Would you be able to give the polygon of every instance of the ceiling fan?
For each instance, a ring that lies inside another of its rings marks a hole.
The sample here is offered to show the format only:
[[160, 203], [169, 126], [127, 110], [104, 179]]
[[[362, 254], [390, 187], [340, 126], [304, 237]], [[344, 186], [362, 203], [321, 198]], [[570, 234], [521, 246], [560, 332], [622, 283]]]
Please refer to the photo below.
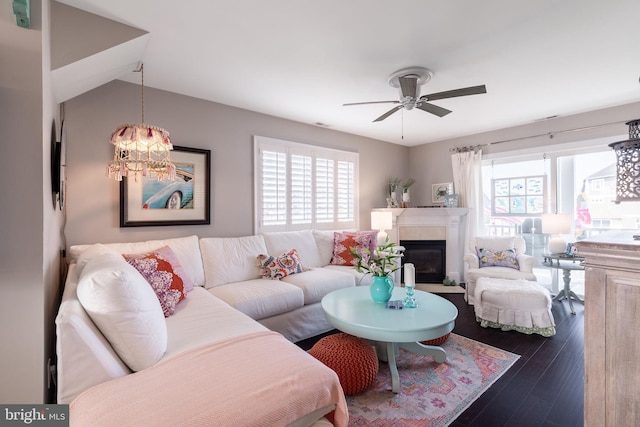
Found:
[[485, 85], [474, 86], [441, 92], [420, 96], [420, 86], [428, 82], [433, 77], [433, 72], [427, 68], [419, 67], [410, 67], [395, 72], [389, 76], [388, 81], [391, 86], [400, 89], [400, 100], [386, 101], [378, 101], [346, 103], [342, 106], [347, 106], [373, 104], [392, 103], [398, 105], [375, 119], [374, 122], [382, 121], [396, 112], [401, 109], [411, 110], [415, 107], [426, 112], [442, 117], [452, 112], [452, 111], [430, 103], [432, 101], [456, 97], [487, 93]]

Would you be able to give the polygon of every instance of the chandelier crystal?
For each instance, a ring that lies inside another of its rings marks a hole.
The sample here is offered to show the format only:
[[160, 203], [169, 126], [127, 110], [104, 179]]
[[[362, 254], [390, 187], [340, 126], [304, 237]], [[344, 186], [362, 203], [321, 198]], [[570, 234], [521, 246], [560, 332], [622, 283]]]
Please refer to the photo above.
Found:
[[133, 175], [136, 180], [138, 175], [147, 176], [156, 176], [159, 181], [167, 179], [171, 180], [175, 179], [175, 165], [171, 162], [170, 153], [173, 147], [169, 134], [165, 129], [155, 126], [144, 124], [144, 66], [141, 65], [140, 70], [142, 77], [141, 91], [142, 95], [142, 124], [125, 124], [120, 126], [112, 133], [110, 141], [115, 147], [114, 157], [108, 166], [108, 175], [118, 181], [125, 177]]

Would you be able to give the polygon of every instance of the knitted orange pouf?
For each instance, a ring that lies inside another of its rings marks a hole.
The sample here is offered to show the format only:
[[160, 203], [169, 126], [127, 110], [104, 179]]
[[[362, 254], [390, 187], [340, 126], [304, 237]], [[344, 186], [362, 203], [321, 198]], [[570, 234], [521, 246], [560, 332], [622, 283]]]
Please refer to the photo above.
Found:
[[450, 336], [450, 333], [447, 333], [447, 334], [441, 337], [432, 340], [422, 341], [421, 342], [422, 344], [427, 345], [435, 346], [439, 346], [445, 342], [447, 341]]
[[310, 354], [336, 372], [345, 395], [352, 395], [364, 391], [373, 385], [378, 371], [378, 359], [374, 348], [362, 339], [345, 333], [338, 333], [321, 338], [309, 351]]

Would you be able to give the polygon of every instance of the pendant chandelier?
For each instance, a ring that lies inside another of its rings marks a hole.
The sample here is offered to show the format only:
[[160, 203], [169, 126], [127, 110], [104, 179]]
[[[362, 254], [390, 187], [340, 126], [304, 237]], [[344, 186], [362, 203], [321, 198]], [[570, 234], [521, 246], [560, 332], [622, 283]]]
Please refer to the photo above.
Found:
[[608, 145], [615, 151], [617, 159], [616, 188], [616, 204], [625, 201], [640, 201], [640, 118], [626, 123], [629, 127], [629, 140], [616, 142]]
[[119, 182], [124, 177], [133, 175], [136, 180], [140, 174], [144, 176], [156, 176], [159, 181], [175, 179], [175, 166], [170, 159], [170, 151], [173, 147], [169, 134], [166, 130], [155, 126], [144, 124], [144, 65], [141, 64], [140, 69], [135, 72], [141, 72], [141, 88], [142, 120], [141, 124], [125, 124], [120, 126], [112, 133], [110, 141], [115, 147], [114, 159], [108, 164], [108, 175]]

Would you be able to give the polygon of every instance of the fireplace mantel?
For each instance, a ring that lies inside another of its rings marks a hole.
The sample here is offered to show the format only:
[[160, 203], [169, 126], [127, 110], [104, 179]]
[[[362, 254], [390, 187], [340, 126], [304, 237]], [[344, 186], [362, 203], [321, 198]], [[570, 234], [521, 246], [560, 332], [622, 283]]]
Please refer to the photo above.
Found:
[[463, 261], [466, 245], [466, 218], [469, 212], [469, 208], [446, 208], [387, 208], [373, 209], [377, 211], [391, 211], [393, 218], [393, 230], [388, 230], [389, 240], [399, 244], [400, 240], [446, 240], [446, 274], [449, 278], [458, 282], [464, 282], [464, 265]]

